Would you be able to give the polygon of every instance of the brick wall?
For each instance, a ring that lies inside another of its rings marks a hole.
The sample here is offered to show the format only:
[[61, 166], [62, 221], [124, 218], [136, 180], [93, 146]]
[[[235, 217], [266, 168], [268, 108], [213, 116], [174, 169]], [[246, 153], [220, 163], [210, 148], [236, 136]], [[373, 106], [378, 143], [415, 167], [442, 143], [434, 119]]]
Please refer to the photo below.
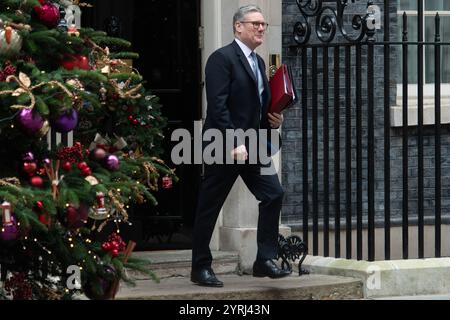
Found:
[[[302, 117], [301, 100], [285, 114], [285, 122], [283, 126], [282, 181], [286, 194], [282, 212], [282, 222], [294, 227], [301, 224], [303, 215], [302, 170]], [[375, 46], [375, 86], [374, 90], [375, 102], [375, 201], [376, 221], [378, 225], [384, 225], [384, 55], [382, 46]], [[391, 220], [394, 225], [402, 219], [402, 129], [391, 129]], [[288, 47], [295, 44], [292, 34], [292, 29], [300, 14], [295, 0], [284, 0], [283, 5], [283, 62], [291, 65], [297, 88], [301, 89], [301, 57]], [[426, 223], [432, 223], [434, 214], [434, 132], [432, 127], [425, 128], [424, 145], [424, 186]], [[330, 48], [329, 53], [329, 81], [329, 124], [330, 212], [331, 222], [334, 215], [334, 137], [333, 52]], [[417, 130], [413, 127], [409, 131], [409, 216], [412, 222], [417, 217]], [[340, 160], [341, 216], [345, 218], [345, 89], [345, 74], [342, 68], [340, 79], [341, 86], [340, 97]], [[450, 145], [450, 131], [447, 125], [442, 127], [442, 213], [450, 212]], [[367, 217], [367, 92], [365, 88], [367, 78], [367, 61], [366, 50], [363, 49], [362, 65], [363, 69], [363, 217]], [[318, 116], [319, 158], [319, 215], [323, 216], [323, 128], [322, 63], [319, 62], [318, 74], [319, 78]], [[354, 96], [355, 92], [355, 58], [353, 54], [352, 59], [352, 189], [352, 213], [356, 220], [356, 116]], [[312, 172], [311, 155], [312, 150], [311, 67], [311, 54], [308, 54], [308, 99], [309, 201], [310, 223], [312, 214]], [[400, 82], [401, 46], [391, 46], [391, 105], [395, 104], [396, 84]], [[401, 28], [401, 21], [397, 21], [396, 1], [391, 1], [390, 10], [390, 29], [391, 40], [398, 41], [398, 28]], [[364, 12], [366, 1], [360, 1], [357, 5], [350, 4], [347, 12]], [[383, 41], [384, 31], [382, 27], [376, 34], [377, 41]], [[384, 19], [383, 1], [373, 1], [382, 8], [382, 19]], [[344, 67], [344, 52], [342, 48], [341, 55], [341, 66]], [[322, 61], [322, 51], [318, 49], [318, 61]], [[342, 37], [337, 37], [336, 41], [341, 41]], [[345, 221], [341, 221], [341, 226], [345, 226]]]

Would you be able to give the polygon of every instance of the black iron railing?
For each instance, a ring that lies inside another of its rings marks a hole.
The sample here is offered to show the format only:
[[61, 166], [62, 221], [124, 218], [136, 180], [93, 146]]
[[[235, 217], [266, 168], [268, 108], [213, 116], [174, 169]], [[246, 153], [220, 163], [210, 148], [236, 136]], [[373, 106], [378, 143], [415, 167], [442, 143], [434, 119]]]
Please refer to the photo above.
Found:
[[[434, 137], [434, 195], [432, 201], [434, 205], [434, 257], [441, 257], [442, 176], [441, 113], [441, 47], [450, 45], [446, 42], [441, 42], [439, 13], [434, 16], [435, 30], [434, 41], [425, 41], [423, 32], [424, 10], [422, 0], [418, 0], [418, 38], [413, 40], [408, 37], [407, 16], [405, 12], [397, 24], [402, 30], [402, 38], [392, 41], [390, 33], [390, 23], [389, 0], [384, 1], [384, 12], [376, 12], [372, 1], [356, 1], [360, 4], [366, 2], [367, 11], [350, 17], [350, 28], [344, 24], [346, 8], [354, 2], [344, 1], [296, 0], [300, 15], [293, 31], [294, 46], [289, 47], [299, 55], [301, 91], [302, 165], [302, 232], [304, 243], [309, 244], [308, 234], [312, 231], [312, 255], [319, 255], [319, 241], [322, 236], [323, 256], [330, 256], [330, 242], [333, 241], [335, 257], [341, 257], [341, 231], [345, 234], [345, 258], [362, 260], [365, 252], [368, 261], [375, 261], [375, 223], [380, 220], [379, 210], [384, 211], [384, 259], [391, 260], [392, 199], [393, 189], [391, 161], [396, 160], [391, 156], [392, 136], [397, 135], [402, 144], [401, 165], [401, 195], [403, 203], [401, 211], [402, 257], [407, 260], [410, 250], [409, 235], [410, 227], [417, 227], [417, 257], [425, 258], [425, 233], [424, 138], [425, 134], [424, 113], [424, 51], [426, 47], [434, 48], [435, 83], [434, 102], [435, 121], [431, 132]], [[408, 87], [408, 52], [411, 47], [417, 47], [417, 102], [417, 123], [412, 128], [407, 121], [411, 114]], [[397, 95], [393, 80], [402, 83], [402, 129], [393, 129], [391, 125], [391, 108], [393, 97]], [[408, 192], [411, 185], [411, 179], [417, 179], [417, 196], [412, 204]], [[402, 68], [401, 74], [395, 74], [396, 69], [391, 67], [394, 48]], [[380, 193], [380, 186], [376, 185], [377, 175], [381, 171], [384, 178], [381, 189], [384, 198], [377, 202], [376, 193]], [[384, 35], [376, 30], [381, 16]], [[413, 156], [417, 159], [417, 167], [412, 168], [409, 163]], [[376, 65], [376, 57], [383, 55], [383, 65]], [[413, 154], [410, 143], [412, 136], [417, 143]], [[380, 82], [374, 75], [382, 75], [383, 88], [377, 88]], [[411, 205], [417, 217], [411, 225]], [[382, 102], [375, 95], [376, 90], [383, 93]], [[354, 231], [356, 231], [356, 248], [352, 248]], [[417, 176], [411, 177], [410, 171], [417, 168]], [[384, 123], [377, 120], [381, 109]], [[382, 157], [375, 157], [381, 145]], [[367, 239], [363, 242], [363, 231], [367, 231]], [[330, 231], [334, 231], [334, 239], [330, 238]], [[384, 164], [376, 163], [381, 158]], [[345, 222], [345, 230], [340, 226]]]

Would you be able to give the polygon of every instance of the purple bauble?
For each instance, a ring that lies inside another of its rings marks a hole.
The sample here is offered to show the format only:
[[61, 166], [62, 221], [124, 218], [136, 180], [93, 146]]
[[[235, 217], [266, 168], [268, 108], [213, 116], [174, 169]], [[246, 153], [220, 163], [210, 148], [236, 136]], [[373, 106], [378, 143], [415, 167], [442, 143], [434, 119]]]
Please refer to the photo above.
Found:
[[60, 20], [60, 13], [58, 9], [55, 5], [50, 2], [46, 1], [40, 7], [38, 6], [35, 7], [35, 10], [38, 15], [40, 21], [48, 27], [51, 28], [55, 28], [58, 24]]
[[35, 159], [34, 154], [32, 152], [28, 152], [24, 155], [23, 160], [23, 161], [28, 162], [33, 162]]
[[56, 131], [62, 133], [66, 133], [72, 131], [77, 126], [78, 122], [78, 115], [77, 110], [73, 109], [70, 111], [68, 111], [60, 115], [55, 119], [54, 118], [51, 122], [51, 127]]
[[30, 135], [34, 135], [40, 131], [44, 124], [44, 120], [39, 113], [35, 112], [34, 113], [32, 109], [22, 109], [15, 119], [21, 129], [26, 133]]
[[109, 155], [106, 157], [106, 161], [105, 161], [107, 169], [113, 171], [115, 171], [119, 169], [120, 163], [118, 157], [114, 155]]
[[16, 220], [14, 215], [12, 213], [11, 215], [11, 224], [9, 225], [3, 225], [0, 231], [0, 239], [4, 241], [9, 241], [16, 240], [18, 236], [18, 232]]

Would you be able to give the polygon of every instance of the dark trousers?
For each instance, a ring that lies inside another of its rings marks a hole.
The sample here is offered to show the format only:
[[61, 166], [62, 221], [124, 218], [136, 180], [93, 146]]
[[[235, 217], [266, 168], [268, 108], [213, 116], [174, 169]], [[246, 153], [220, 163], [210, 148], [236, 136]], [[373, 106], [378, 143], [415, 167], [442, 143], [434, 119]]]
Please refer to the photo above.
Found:
[[[212, 166], [206, 166], [205, 173], [200, 187], [193, 234], [192, 269], [198, 269], [211, 266], [212, 260], [211, 252], [209, 246], [218, 215], [236, 179], [240, 175], [246, 185], [259, 202], [259, 214], [257, 230], [257, 246], [258, 250], [256, 256], [258, 260], [274, 259], [277, 255], [277, 251], [279, 227], [279, 218], [284, 192], [281, 186], [277, 175], [261, 175], [261, 166], [257, 165], [216, 165]], [[233, 212], [227, 212], [227, 214], [233, 214]]]

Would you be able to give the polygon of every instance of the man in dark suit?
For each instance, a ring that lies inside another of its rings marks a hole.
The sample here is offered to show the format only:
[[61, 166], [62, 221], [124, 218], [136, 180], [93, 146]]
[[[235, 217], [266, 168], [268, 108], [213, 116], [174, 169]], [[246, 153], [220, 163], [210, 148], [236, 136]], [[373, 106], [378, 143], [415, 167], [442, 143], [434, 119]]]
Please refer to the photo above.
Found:
[[[224, 148], [226, 155], [241, 163], [206, 165], [200, 189], [193, 233], [193, 243], [191, 281], [199, 285], [220, 287], [224, 284], [217, 279], [211, 267], [212, 258], [209, 246], [216, 221], [221, 208], [238, 176], [242, 178], [246, 185], [259, 202], [256, 260], [253, 265], [253, 276], [260, 277], [281, 278], [291, 273], [281, 269], [271, 260], [277, 257], [277, 246], [279, 218], [284, 193], [276, 173], [262, 174], [261, 169], [266, 166], [260, 162], [252, 163], [248, 161], [253, 152], [258, 152], [260, 148], [251, 148], [247, 140], [236, 137], [231, 149]], [[282, 114], [271, 114], [267, 112], [271, 97], [263, 59], [253, 51], [263, 43], [263, 37], [268, 26], [259, 8], [253, 4], [238, 9], [233, 18], [233, 27], [235, 39], [232, 43], [216, 51], [209, 57], [206, 66], [207, 117], [203, 128], [205, 133], [208, 129], [220, 130], [224, 135], [227, 130], [258, 130], [262, 129], [275, 130], [283, 123]], [[258, 140], [263, 139], [258, 133]]]

